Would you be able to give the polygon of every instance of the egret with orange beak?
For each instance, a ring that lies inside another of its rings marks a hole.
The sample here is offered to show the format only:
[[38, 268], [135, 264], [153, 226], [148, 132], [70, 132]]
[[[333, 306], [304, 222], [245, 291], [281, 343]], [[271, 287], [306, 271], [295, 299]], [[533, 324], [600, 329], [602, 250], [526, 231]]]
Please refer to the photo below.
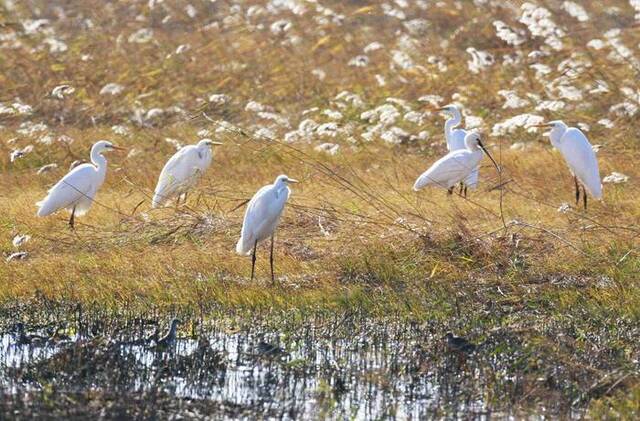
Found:
[[222, 143], [213, 141], [210, 139], [202, 139], [197, 144], [185, 146], [179, 150], [167, 161], [160, 174], [154, 193], [152, 200], [152, 207], [156, 208], [161, 206], [172, 198], [176, 198], [177, 205], [182, 195], [185, 202], [188, 191], [195, 186], [198, 181], [206, 171], [212, 162], [212, 147], [215, 145], [222, 145]]
[[90, 208], [97, 192], [105, 180], [107, 168], [107, 159], [101, 154], [113, 150], [125, 150], [104, 139], [95, 143], [91, 149], [91, 163], [86, 163], [75, 167], [50, 189], [47, 196], [36, 204], [38, 208], [37, 215], [41, 217], [47, 216], [61, 209], [67, 209], [71, 214], [69, 221], [69, 227], [74, 230], [75, 216], [84, 215]]
[[272, 283], [275, 282], [273, 253], [274, 247], [274, 234], [291, 191], [288, 185], [292, 183], [297, 183], [298, 181], [285, 175], [281, 175], [276, 178], [273, 184], [267, 185], [261, 188], [252, 198], [248, 204], [243, 223], [241, 232], [241, 236], [236, 245], [236, 253], [243, 255], [248, 255], [252, 253], [252, 260], [251, 279], [253, 280], [255, 271], [256, 251], [258, 243], [267, 238], [271, 237], [270, 255], [271, 277]]

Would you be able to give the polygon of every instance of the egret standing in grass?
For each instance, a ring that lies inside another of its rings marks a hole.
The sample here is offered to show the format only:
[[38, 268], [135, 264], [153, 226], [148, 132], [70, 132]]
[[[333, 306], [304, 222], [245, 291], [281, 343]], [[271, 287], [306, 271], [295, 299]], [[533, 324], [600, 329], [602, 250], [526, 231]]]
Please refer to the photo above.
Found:
[[[465, 136], [469, 133], [465, 129], [457, 128], [462, 123], [462, 116], [458, 106], [454, 104], [450, 104], [438, 109], [451, 117], [446, 120], [444, 129], [447, 146], [449, 152], [466, 149], [465, 140]], [[467, 194], [467, 188], [471, 188], [473, 190], [477, 188], [479, 175], [479, 167], [475, 167], [470, 174], [461, 184], [461, 193], [464, 191], [465, 198]]]
[[580, 186], [582, 184], [584, 209], [587, 210], [587, 191], [595, 198], [599, 200], [602, 198], [602, 187], [596, 155], [591, 144], [580, 129], [573, 127], [568, 127], [563, 121], [557, 120], [547, 123], [538, 125], [535, 127], [550, 127], [549, 137], [553, 146], [560, 151], [571, 171], [574, 176], [574, 180], [576, 192], [576, 205], [578, 205], [580, 200]]
[[123, 150], [106, 140], [95, 142], [91, 150], [91, 163], [82, 164], [75, 167], [50, 189], [47, 196], [36, 204], [39, 208], [36, 214], [41, 217], [47, 216], [61, 209], [67, 209], [71, 214], [68, 225], [74, 230], [75, 215], [84, 215], [90, 208], [97, 192], [105, 180], [107, 168], [107, 161], [102, 153], [113, 150]]
[[455, 150], [450, 152], [436, 162], [416, 180], [413, 188], [417, 191], [429, 185], [434, 185], [446, 188], [451, 195], [455, 185], [468, 178], [474, 169], [478, 167], [484, 152], [491, 160], [498, 171], [500, 170], [496, 162], [483, 145], [479, 134], [475, 132], [470, 132], [465, 137], [465, 149]]
[[177, 197], [176, 204], [178, 204], [182, 195], [184, 195], [184, 201], [189, 190], [194, 186], [210, 165], [212, 160], [212, 145], [223, 145], [219, 142], [215, 142], [210, 139], [202, 139], [195, 145], [189, 145], [182, 148], [173, 155], [165, 165], [159, 177], [152, 201], [152, 207], [156, 208], [161, 206], [172, 198]]
[[246, 211], [241, 232], [241, 236], [236, 246], [236, 253], [243, 255], [248, 255], [252, 252], [252, 263], [251, 278], [253, 281], [254, 276], [256, 257], [256, 251], [258, 243], [267, 238], [271, 237], [270, 255], [271, 277], [273, 283], [275, 281], [274, 270], [273, 252], [274, 248], [274, 233], [291, 191], [287, 184], [299, 182], [296, 180], [292, 179], [285, 175], [279, 175], [276, 179], [274, 183], [263, 187], [255, 194], [249, 202]]

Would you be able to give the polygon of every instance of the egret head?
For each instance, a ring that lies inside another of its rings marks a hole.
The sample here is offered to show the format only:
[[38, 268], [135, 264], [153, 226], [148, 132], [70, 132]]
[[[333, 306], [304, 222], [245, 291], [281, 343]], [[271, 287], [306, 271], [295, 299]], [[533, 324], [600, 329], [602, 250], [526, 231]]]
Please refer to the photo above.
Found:
[[549, 136], [551, 141], [555, 146], [559, 142], [568, 127], [563, 121], [559, 120], [555, 120], [547, 123], [538, 124], [533, 126], [534, 127], [550, 128], [552, 131], [545, 133]]
[[125, 149], [114, 145], [109, 141], [105, 140], [100, 140], [94, 144], [92, 148], [92, 152], [102, 153], [104, 152], [116, 150], [123, 150]]
[[547, 123], [543, 123], [534, 125], [531, 127], [536, 127], [551, 128], [551, 130], [564, 131], [567, 129], [567, 126], [563, 121], [559, 120], [555, 120]]
[[441, 111], [450, 116], [456, 117], [457, 116], [461, 116], [460, 111], [458, 106], [454, 104], [448, 104], [438, 109], [438, 111]]
[[176, 318], [173, 318], [171, 321], [171, 329], [173, 329], [177, 328], [178, 325], [182, 323], [180, 319]]
[[223, 145], [223, 143], [214, 141], [208, 138], [204, 138], [198, 142], [198, 146], [201, 147], [211, 147], [215, 145]]
[[496, 162], [485, 147], [482, 142], [480, 133], [476, 132], [469, 132], [465, 137], [465, 143], [468, 149], [473, 150], [477, 148], [481, 149], [489, 158], [493, 163], [497, 170], [500, 172], [500, 168]]
[[297, 183], [300, 181], [287, 177], [289, 176], [282, 174], [284, 175], [279, 175], [276, 179], [274, 184], [286, 184], [284, 185], [291, 183]]

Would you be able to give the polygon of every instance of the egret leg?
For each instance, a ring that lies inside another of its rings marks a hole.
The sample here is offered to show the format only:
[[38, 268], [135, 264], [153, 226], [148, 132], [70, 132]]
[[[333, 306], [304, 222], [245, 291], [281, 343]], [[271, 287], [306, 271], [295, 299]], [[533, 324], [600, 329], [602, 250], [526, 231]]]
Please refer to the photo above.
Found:
[[254, 274], [256, 259], [257, 239], [254, 244], [254, 246], [252, 256], [252, 261], [251, 280], [255, 279], [254, 278]]
[[71, 215], [69, 221], [69, 225], [71, 230], [74, 230], [75, 228], [74, 223], [75, 225], [75, 213], [76, 207], [74, 206], [72, 210]]
[[576, 191], [576, 207], [579, 203], [580, 197], [580, 187], [576, 176], [574, 176], [575, 187]]
[[583, 185], [583, 194], [584, 210], [587, 211], [587, 195], [585, 187]]
[[450, 195], [452, 195], [454, 188], [454, 186], [450, 187], [447, 191], [447, 194]]
[[270, 262], [271, 274], [272, 284], [275, 284], [274, 265], [273, 250], [274, 252], [274, 235], [271, 236], [270, 255]]
[[462, 195], [463, 191], [465, 187], [465, 186], [464, 182], [460, 182], [459, 196], [460, 195]]
[[464, 191], [464, 197], [467, 198], [467, 194], [468, 188], [465, 184]]

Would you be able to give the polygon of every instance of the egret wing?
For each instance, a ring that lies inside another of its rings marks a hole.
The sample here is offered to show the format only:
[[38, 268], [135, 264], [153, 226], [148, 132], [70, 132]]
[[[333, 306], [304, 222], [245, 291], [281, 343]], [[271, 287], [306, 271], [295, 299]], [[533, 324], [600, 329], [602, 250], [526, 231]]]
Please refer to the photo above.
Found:
[[467, 131], [463, 129], [454, 129], [451, 134], [450, 138], [447, 141], [447, 145], [449, 152], [459, 150], [466, 149], [465, 141], [464, 141]]
[[578, 128], [570, 128], [564, 134], [561, 141], [561, 151], [568, 165], [572, 171], [593, 197], [600, 199], [602, 196], [602, 189], [597, 159], [594, 151], [586, 136]]
[[254, 196], [248, 204], [244, 219], [241, 233], [241, 237], [238, 242], [236, 248], [237, 253], [242, 254], [249, 254], [257, 241], [261, 241], [271, 235], [275, 229], [283, 210], [289, 195], [288, 187], [276, 195], [272, 185], [267, 185], [259, 190]]
[[75, 168], [65, 176], [49, 190], [48, 195], [41, 201], [36, 204], [39, 208], [38, 212], [38, 216], [46, 216], [60, 209], [66, 208], [69, 209], [84, 199], [93, 200], [89, 195], [93, 190], [94, 193], [98, 186], [93, 186], [97, 182], [96, 178], [97, 174], [95, 167], [91, 164], [84, 164]]
[[417, 179], [414, 185], [414, 190], [418, 190], [428, 185], [437, 185], [444, 188], [448, 188], [465, 179], [477, 165], [477, 161], [473, 159], [473, 154], [466, 150], [462, 150], [449, 153], [437, 161]]
[[188, 188], [193, 181], [194, 174], [198, 168], [199, 160], [197, 148], [193, 144], [182, 148], [173, 155], [166, 163], [161, 172], [154, 192], [153, 205], [155, 207], [159, 206], [177, 194], [181, 193], [184, 189]]
[[267, 192], [271, 189], [272, 185], [266, 185], [256, 192], [248, 204], [245, 213], [241, 232], [241, 236], [236, 247], [236, 252], [239, 254], [249, 254], [254, 246], [256, 240], [254, 234], [255, 228], [258, 223], [260, 214], [263, 213], [266, 206], [263, 198]]

